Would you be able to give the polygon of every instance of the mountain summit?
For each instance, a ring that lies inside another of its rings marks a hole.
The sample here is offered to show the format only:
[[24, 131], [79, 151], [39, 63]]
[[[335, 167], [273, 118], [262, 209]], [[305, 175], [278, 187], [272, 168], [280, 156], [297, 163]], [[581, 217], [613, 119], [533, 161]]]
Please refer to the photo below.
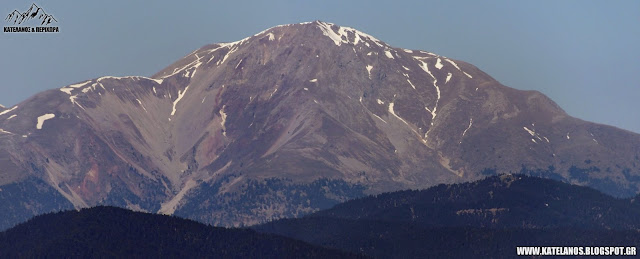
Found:
[[502, 172], [521, 172], [594, 187], [606, 193], [618, 196], [633, 196], [640, 186], [640, 135], [608, 126], [583, 121], [569, 116], [551, 100], [539, 92], [516, 90], [505, 86], [470, 64], [425, 51], [396, 48], [358, 30], [319, 21], [307, 23], [277, 26], [236, 42], [207, 45], [191, 53], [151, 77], [101, 77], [40, 93], [0, 113], [0, 204], [5, 228], [34, 214], [62, 208], [113, 205], [139, 210], [179, 215], [218, 225], [254, 224], [273, 218], [299, 216], [356, 197], [388, 191], [467, 181]]

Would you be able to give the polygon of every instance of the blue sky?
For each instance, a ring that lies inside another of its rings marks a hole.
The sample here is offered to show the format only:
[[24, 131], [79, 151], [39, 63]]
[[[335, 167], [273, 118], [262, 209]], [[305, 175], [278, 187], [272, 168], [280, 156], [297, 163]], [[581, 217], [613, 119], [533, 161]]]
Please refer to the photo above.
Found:
[[[355, 28], [397, 47], [425, 50], [472, 63], [505, 85], [519, 89], [540, 91], [554, 100], [571, 115], [586, 120], [607, 124], [640, 133], [640, 15], [640, 1], [374, 1], [309, 1], [305, 0], [239, 1], [81, 1], [41, 1], [34, 1], [57, 19], [61, 32], [57, 34], [0, 33], [0, 103], [10, 107], [38, 92], [105, 75], [121, 76], [132, 75], [149, 76], [197, 48], [210, 43], [235, 41], [276, 25], [321, 20]], [[14, 9], [24, 11], [33, 1], [3, 0], [0, 6], [0, 14], [3, 18]], [[3, 26], [11, 25], [2, 19]]]

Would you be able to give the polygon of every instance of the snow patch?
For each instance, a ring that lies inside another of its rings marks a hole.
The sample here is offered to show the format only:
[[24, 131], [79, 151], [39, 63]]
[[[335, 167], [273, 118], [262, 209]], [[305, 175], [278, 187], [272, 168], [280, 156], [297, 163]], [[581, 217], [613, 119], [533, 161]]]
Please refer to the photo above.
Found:
[[387, 49], [384, 50], [385, 54], [385, 55], [387, 58], [394, 59], [394, 58], [391, 52]]
[[383, 103], [384, 105], [384, 101], [383, 101], [379, 99], [377, 99], [377, 103], [382, 105]]
[[413, 51], [408, 49], [402, 49], [406, 52], [409, 53], [413, 53]]
[[407, 81], [413, 89], [417, 89], [416, 88], [408, 78]]
[[[380, 47], [384, 47], [379, 40], [372, 36], [349, 27], [338, 26], [338, 30], [337, 34], [331, 27], [335, 24], [324, 22], [318, 22], [317, 25], [322, 31], [324, 35], [328, 37], [339, 47], [342, 43], [357, 45], [362, 41], [369, 48], [369, 43], [363, 40], [367, 39]], [[350, 41], [348, 33], [354, 33], [353, 42]]]
[[432, 55], [433, 56], [437, 56], [435, 57], [439, 56], [439, 55], [429, 52], [421, 50], [418, 52], [425, 54]]
[[146, 109], [140, 100], [136, 98], [136, 100], [141, 106], [146, 113], [147, 111]]
[[308, 82], [317, 82], [317, 79], [313, 79]]
[[42, 129], [43, 125], [43, 123], [47, 120], [51, 119], [55, 117], [55, 114], [46, 114], [39, 116], [37, 119], [37, 123], [36, 127], [38, 130]]
[[408, 71], [410, 71], [410, 69], [404, 66], [402, 66], [403, 68], [404, 69]]
[[366, 69], [368, 73], [369, 79], [371, 79], [371, 71], [373, 67], [374, 66], [368, 65], [367, 64]]
[[64, 92], [70, 95], [71, 95], [72, 90], [75, 89], [79, 88], [91, 82], [91, 80], [80, 83], [70, 85], [60, 88], [60, 91]]
[[77, 95], [73, 95], [69, 97], [70, 101], [73, 105], [77, 105], [82, 108], [84, 109], [80, 104], [76, 103], [75, 99], [77, 98]]
[[453, 61], [449, 59], [444, 59], [453, 65], [457, 70], [461, 71], [460, 67]]
[[[540, 134], [536, 133], [535, 130], [531, 130], [526, 127], [523, 127], [524, 130], [528, 132], [531, 136], [536, 138], [541, 141], [543, 140], [540, 136]], [[548, 143], [549, 141], [546, 137], [543, 137]], [[532, 125], [534, 125], [533, 123]]]
[[535, 136], [535, 132], [534, 131], [527, 128], [528, 127], [523, 127], [524, 130], [528, 132], [531, 136]]
[[569, 132], [568, 131], [566, 137], [569, 141], [570, 137]]
[[89, 83], [90, 81], [91, 83], [90, 79], [89, 81], [81, 82], [83, 83], [73, 84], [66, 87], [73, 88], [79, 88]]
[[217, 62], [216, 65], [220, 65], [224, 63], [229, 56], [236, 51], [237, 51], [238, 47], [239, 46], [233, 45], [227, 44], [229, 45], [224, 45], [229, 48], [229, 50], [222, 59]]
[[377, 115], [373, 113], [371, 113], [371, 114], [380, 120], [385, 123], [388, 123], [386, 121]]
[[421, 60], [416, 58], [416, 60], [420, 62], [419, 66], [432, 77], [433, 81], [433, 86], [435, 87], [437, 95], [437, 99], [433, 109], [430, 109], [426, 107], [424, 108], [432, 114], [432, 121], [434, 120], [436, 116], [437, 108], [439, 101], [441, 97], [441, 93], [439, 88], [437, 84], [437, 80], [433, 74], [430, 71], [427, 63]]
[[308, 88], [304, 87], [306, 88], [302, 88], [306, 91], [308, 91]]
[[156, 82], [158, 84], [162, 84], [163, 80], [164, 79], [159, 79], [149, 78], [143, 77], [143, 78]]
[[0, 129], [0, 133], [9, 134], [14, 135], [14, 133], [8, 131], [2, 130], [4, 129]]
[[83, 90], [84, 93], [85, 89], [88, 89], [95, 90], [97, 85], [99, 84], [102, 85], [99, 83], [94, 83], [90, 86], [92, 87], [88, 87], [84, 89]]
[[[195, 73], [197, 69], [202, 63], [200, 60], [202, 58], [197, 55], [199, 54], [195, 54], [195, 59], [191, 62], [184, 66], [179, 68], [174, 68], [174, 69], [171, 74], [160, 77], [163, 79], [170, 77], [181, 72], [182, 71], [187, 71], [188, 69], [192, 69], [192, 72], [190, 72], [186, 73], [186, 77], [192, 77]], [[154, 82], [155, 80], [159, 80], [161, 79], [155, 79]]]
[[462, 71], [460, 67], [453, 61], [449, 59], [444, 58], [446, 59], [445, 60], [451, 64], [458, 70], [464, 73], [468, 78], [472, 78], [472, 76], [466, 72]]
[[[116, 79], [114, 80], [127, 79], [140, 80], [141, 78], [144, 79], [148, 80], [153, 81], [158, 84], [161, 84], [163, 81], [163, 79], [158, 79], [150, 78], [142, 76], [126, 76], [122, 77], [110, 76], [105, 76], [98, 78], [94, 84], [91, 86], [95, 88], [95, 86], [99, 84], [101, 85], [100, 82], [101, 81], [105, 79]], [[101, 87], [104, 89], [104, 86]]]
[[332, 28], [331, 29], [331, 24], [323, 22], [319, 22], [318, 27], [322, 30], [323, 34], [324, 35], [328, 37], [338, 46], [340, 46], [342, 42], [341, 36], [334, 32]]
[[219, 113], [221, 117], [221, 121], [220, 123], [223, 130], [223, 136], [227, 137], [226, 136], [226, 126], [225, 126], [227, 115], [224, 110], [226, 106], [227, 105], [223, 105], [219, 112]]
[[189, 88], [189, 86], [188, 86], [182, 91], [178, 90], [178, 96], [176, 100], [173, 103], [172, 111], [170, 115], [173, 116], [175, 114], [176, 110], [176, 106], [179, 101], [183, 98], [186, 92]]
[[9, 120], [15, 117], [17, 117], [17, 115], [15, 114], [13, 115], [12, 115], [5, 120]]
[[437, 62], [436, 62], [435, 66], [437, 69], [441, 69], [443, 66], [442, 62], [441, 64], [441, 59], [439, 58], [437, 58]]
[[215, 60], [215, 55], [210, 56], [212, 57], [207, 61], [207, 64], [211, 62], [211, 60], [212, 62], [214, 58]]
[[[462, 136], [462, 138], [464, 137], [466, 133], [472, 126], [472, 121], [473, 121], [471, 117], [469, 123], [469, 124], [467, 128], [463, 131]], [[461, 145], [462, 141], [462, 140], [459, 142]]]
[[16, 109], [17, 107], [18, 109], [18, 105], [15, 106], [10, 109], [0, 112], [0, 116], [8, 113]]
[[243, 61], [243, 59], [241, 59], [235, 67], [234, 69], [237, 69]]
[[388, 112], [400, 120], [405, 124], [410, 127], [411, 127], [410, 124], [396, 114], [394, 110], [394, 103], [392, 102], [389, 103]]
[[432, 120], [431, 125], [433, 125], [433, 120], [435, 119], [436, 115], [435, 110], [432, 111], [432, 110], [425, 106], [424, 108], [432, 115]]
[[248, 37], [247, 37], [237, 41], [225, 43], [219, 43], [217, 44], [221, 47], [228, 47], [226, 48], [236, 47], [236, 48], [241, 45], [245, 42], [249, 40], [252, 37], [250, 36]]
[[449, 82], [452, 77], [452, 73], [448, 73], [447, 77], [445, 81], [445, 84]]
[[126, 77], [122, 77], [108, 76], [104, 76], [99, 78], [95, 81], [99, 83], [101, 81], [107, 79], [114, 79], [114, 80], [126, 78], [130, 78], [131, 76]]
[[464, 136], [469, 129], [471, 128], [473, 120], [471, 117], [469, 123], [468, 127], [463, 131], [462, 137], [463, 136], [464, 138]]

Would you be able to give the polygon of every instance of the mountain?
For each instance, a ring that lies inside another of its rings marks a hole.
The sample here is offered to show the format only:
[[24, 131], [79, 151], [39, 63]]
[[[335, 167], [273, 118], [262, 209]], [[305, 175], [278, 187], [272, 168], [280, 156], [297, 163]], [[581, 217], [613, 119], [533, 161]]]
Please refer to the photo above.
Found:
[[403, 189], [421, 189], [439, 184], [471, 181], [499, 173], [519, 172], [590, 186], [609, 194], [627, 197], [637, 194], [640, 183], [640, 135], [612, 127], [579, 120], [568, 115], [550, 99], [538, 92], [517, 90], [504, 86], [471, 64], [424, 51], [395, 48], [363, 32], [324, 22], [314, 22], [274, 27], [236, 42], [207, 45], [194, 51], [151, 77], [101, 77], [42, 92], [0, 113], [0, 206], [7, 217], [2, 219], [0, 230], [27, 218], [18, 215], [35, 215], [54, 210], [106, 205], [181, 216], [216, 225], [231, 226], [254, 224], [276, 218], [301, 216], [353, 198]]
[[6, 231], [0, 233], [0, 247], [3, 257], [14, 258], [54, 257], [59, 258], [114, 257], [213, 258], [359, 258], [362, 256], [324, 248], [316, 247], [300, 241], [270, 234], [263, 234], [247, 229], [229, 229], [208, 226], [192, 221], [169, 216], [136, 212], [113, 207], [95, 207], [95, 208], [61, 212], [39, 216]]
[[515, 257], [517, 246], [592, 246], [617, 245], [632, 246], [640, 241], [640, 206], [637, 195], [634, 199], [618, 199], [587, 187], [571, 185], [553, 180], [517, 175], [490, 176], [477, 182], [451, 185], [439, 185], [422, 191], [402, 191], [377, 195], [346, 202], [298, 219], [284, 219], [253, 227], [258, 231], [287, 236], [317, 245], [355, 252], [378, 258], [505, 257]]

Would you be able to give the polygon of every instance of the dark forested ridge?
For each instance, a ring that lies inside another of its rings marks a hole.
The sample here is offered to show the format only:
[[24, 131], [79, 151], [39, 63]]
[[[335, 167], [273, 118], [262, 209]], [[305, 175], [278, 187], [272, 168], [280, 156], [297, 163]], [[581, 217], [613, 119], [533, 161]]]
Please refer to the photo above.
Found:
[[560, 227], [600, 228], [613, 229], [640, 229], [640, 202], [637, 198], [627, 199], [615, 198], [588, 187], [573, 185], [553, 180], [521, 175], [492, 176], [476, 182], [448, 185], [442, 184], [425, 190], [401, 191], [366, 197], [339, 204], [330, 209], [312, 214], [308, 217], [323, 217], [378, 220], [404, 222], [416, 222], [424, 225], [435, 226], [515, 227], [537, 228]]
[[306, 241], [318, 245], [363, 253], [370, 256], [385, 258], [393, 257], [400, 258], [489, 256], [487, 257], [511, 257], [516, 255], [516, 246], [634, 246], [640, 242], [640, 207], [636, 199], [617, 199], [590, 188], [571, 185], [551, 180], [519, 175], [502, 175], [487, 178], [476, 182], [451, 185], [441, 185], [420, 191], [402, 191], [377, 195], [342, 203], [331, 209], [321, 211], [299, 219], [288, 219], [276, 221], [255, 227], [259, 231], [279, 234]]
[[45, 181], [32, 177], [21, 182], [5, 185], [0, 188], [0, 206], [4, 206], [0, 211], [0, 231], [5, 230], [35, 215], [67, 209], [72, 209], [74, 206], [52, 187], [48, 185]]
[[0, 233], [0, 257], [5, 258], [40, 258], [45, 257], [58, 258], [71, 257], [75, 258], [104, 257], [191, 258], [349, 258], [358, 256], [324, 248], [316, 247], [303, 242], [271, 234], [258, 233], [248, 229], [230, 229], [207, 226], [197, 222], [170, 216], [136, 212], [113, 207], [97, 207], [78, 211], [68, 211], [41, 215], [4, 232]]
[[301, 219], [287, 219], [256, 227], [261, 232], [274, 233], [299, 239], [316, 245], [360, 253], [376, 258], [505, 258], [516, 257], [516, 246], [636, 246], [640, 241], [640, 234], [634, 230], [617, 230], [566, 228], [533, 229], [529, 228], [494, 228], [464, 227], [430, 227], [414, 223], [402, 222], [392, 222], [377, 220], [355, 220], [324, 217], [312, 217]]

